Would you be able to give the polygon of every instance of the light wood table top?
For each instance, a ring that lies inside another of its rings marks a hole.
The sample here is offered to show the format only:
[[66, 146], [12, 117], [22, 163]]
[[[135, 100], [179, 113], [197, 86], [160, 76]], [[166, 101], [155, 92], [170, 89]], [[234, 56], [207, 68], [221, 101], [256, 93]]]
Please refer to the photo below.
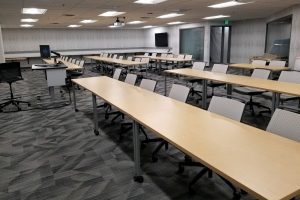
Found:
[[300, 193], [300, 143], [264, 131], [198, 108], [146, 90], [106, 77], [94, 77], [90, 78], [73, 79], [72, 81], [90, 91], [95, 95], [100, 97], [117, 108], [122, 112], [149, 129], [195, 159], [249, 193], [254, 196], [260, 199], [288, 199]]
[[174, 74], [196, 78], [201, 79], [216, 81], [235, 85], [244, 86], [260, 89], [269, 91], [274, 92], [287, 94], [296, 96], [300, 96], [300, 84], [291, 83], [275, 81], [273, 80], [268, 80], [250, 77], [249, 76], [245, 76], [229, 74], [215, 73], [207, 71], [196, 70], [187, 68], [184, 69], [166, 70], [163, 72]]
[[[57, 59], [57, 61], [61, 62], [67, 67], [66, 70], [69, 71], [77, 70], [81, 70], [84, 68], [82, 67], [77, 65], [63, 60], [61, 59]], [[48, 64], [55, 64], [54, 59], [52, 58], [50, 59], [44, 59], [42, 60]]]
[[274, 72], [278, 72], [282, 71], [291, 70], [287, 67], [283, 67], [269, 66], [256, 65], [245, 63], [238, 63], [236, 64], [231, 64], [228, 66], [234, 68], [247, 69], [251, 70], [256, 69], [266, 69]]
[[118, 59], [109, 58], [105, 57], [95, 56], [85, 56], [85, 58], [94, 59], [92, 60], [102, 61], [104, 62], [117, 64], [125, 66], [134, 66], [138, 65], [147, 64], [147, 62], [142, 62], [126, 60]]
[[161, 61], [178, 62], [188, 62], [193, 60], [194, 59], [178, 58], [162, 57], [149, 56], [141, 55], [137, 55], [139, 56], [135, 56], [133, 57], [145, 58], [149, 58], [153, 60]]

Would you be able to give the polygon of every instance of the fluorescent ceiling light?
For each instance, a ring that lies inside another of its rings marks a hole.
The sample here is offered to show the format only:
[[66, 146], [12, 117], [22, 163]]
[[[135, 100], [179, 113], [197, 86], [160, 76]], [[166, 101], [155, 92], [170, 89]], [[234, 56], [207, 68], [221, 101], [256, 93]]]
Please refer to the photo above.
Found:
[[111, 17], [121, 15], [125, 13], [125, 12], [112, 11], [108, 11], [106, 12], [105, 12], [101, 14], [97, 15], [100, 16], [107, 17]]
[[25, 28], [32, 27], [34, 26], [32, 24], [22, 24], [19, 26], [23, 27], [27, 27]]
[[81, 23], [94, 23], [98, 21], [96, 20], [86, 19], [88, 20], [83, 20], [79, 22]]
[[146, 23], [143, 21], [132, 21], [130, 22], [126, 23], [128, 24], [137, 24]]
[[176, 21], [174, 22], [170, 22], [166, 24], [173, 25], [182, 24], [186, 22]]
[[67, 27], [74, 28], [81, 27], [83, 25], [70, 25]]
[[133, 3], [144, 4], [157, 4], [168, 0], [138, 0]]
[[22, 10], [22, 14], [45, 14], [47, 10], [48, 9], [33, 8], [23, 8]]
[[111, 28], [119, 28], [121, 26], [117, 26], [111, 25], [107, 27]]
[[231, 17], [228, 15], [219, 15], [215, 16], [211, 16], [203, 18], [204, 19], [210, 20], [211, 19], [215, 19], [224, 18]]
[[248, 3], [244, 2], [239, 2], [235, 0], [231, 1], [230, 1], [222, 3], [211, 5], [207, 7], [216, 8], [223, 8], [235, 6], [246, 4], [250, 3], [252, 2], [246, 2]]
[[168, 14], [163, 15], [156, 17], [159, 18], [163, 18], [161, 19], [166, 18], [170, 18], [182, 16], [185, 14], [174, 13], [170, 13]]
[[146, 26], [141, 27], [144, 28], [153, 28], [157, 26], [148, 25]]
[[37, 19], [25, 18], [27, 19], [21, 19], [21, 22], [28, 22], [26, 23], [36, 22], [39, 20]]

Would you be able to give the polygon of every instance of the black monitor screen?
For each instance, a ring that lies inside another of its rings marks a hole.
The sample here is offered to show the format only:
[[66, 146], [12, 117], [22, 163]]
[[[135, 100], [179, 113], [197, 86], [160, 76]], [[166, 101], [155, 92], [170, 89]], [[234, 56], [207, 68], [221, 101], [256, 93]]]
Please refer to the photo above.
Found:
[[40, 45], [40, 52], [41, 58], [50, 58], [51, 57], [50, 46], [48, 45]]
[[158, 47], [168, 47], [168, 33], [156, 33], [155, 36], [155, 46]]

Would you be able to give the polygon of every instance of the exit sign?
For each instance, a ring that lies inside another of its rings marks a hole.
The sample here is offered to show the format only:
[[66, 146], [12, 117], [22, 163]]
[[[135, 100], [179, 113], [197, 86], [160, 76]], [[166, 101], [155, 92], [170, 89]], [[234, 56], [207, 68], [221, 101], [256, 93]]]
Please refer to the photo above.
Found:
[[227, 19], [224, 20], [224, 25], [229, 25], [229, 20]]

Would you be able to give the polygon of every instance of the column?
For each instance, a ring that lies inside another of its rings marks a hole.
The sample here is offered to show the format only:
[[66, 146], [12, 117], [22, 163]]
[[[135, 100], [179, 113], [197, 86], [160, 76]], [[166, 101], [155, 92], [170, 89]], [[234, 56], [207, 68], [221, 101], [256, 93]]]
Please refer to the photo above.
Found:
[[4, 52], [4, 48], [2, 34], [1, 24], [0, 27], [0, 63], [4, 63], [5, 61]]

